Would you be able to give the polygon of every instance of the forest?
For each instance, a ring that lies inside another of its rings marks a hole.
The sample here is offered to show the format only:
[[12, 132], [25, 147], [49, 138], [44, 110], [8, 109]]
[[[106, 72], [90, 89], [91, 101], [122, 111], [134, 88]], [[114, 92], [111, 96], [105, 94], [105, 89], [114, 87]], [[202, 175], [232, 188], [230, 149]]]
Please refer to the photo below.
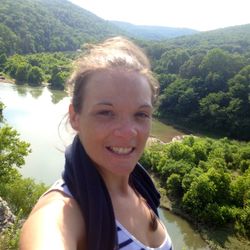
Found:
[[233, 225], [235, 232], [246, 237], [250, 237], [250, 143], [234, 141], [224, 138], [217, 140], [206, 137], [202, 138], [191, 136], [187, 136], [181, 141], [164, 144], [156, 143], [145, 149], [141, 162], [149, 171], [155, 173], [160, 180], [162, 186], [174, 204], [181, 208], [184, 214], [188, 214], [188, 218], [195, 224], [201, 223], [211, 228]]
[[[162, 40], [152, 41], [131, 37], [138, 45], [144, 49], [151, 61], [153, 71], [160, 84], [159, 97], [154, 116], [164, 121], [210, 137], [185, 137], [183, 141], [166, 144], [155, 144], [146, 149], [141, 161], [148, 170], [156, 174], [164, 191], [172, 201], [192, 223], [205, 225], [211, 229], [224, 227], [231, 228], [235, 234], [246, 239], [250, 239], [250, 114], [250, 24]], [[126, 31], [64, 0], [36, 0], [14, 1], [2, 0], [0, 8], [0, 75], [19, 84], [28, 84], [32, 86], [48, 85], [50, 88], [63, 90], [72, 68], [72, 61], [83, 52], [85, 43], [97, 42], [114, 35], [129, 35]], [[38, 184], [32, 179], [23, 178], [17, 170], [25, 164], [25, 158], [32, 149], [29, 144], [21, 140], [19, 133], [6, 124], [2, 115], [4, 104], [0, 103], [0, 196], [8, 201], [14, 213], [22, 220], [27, 216], [34, 203], [46, 188], [44, 184]], [[6, 233], [4, 241], [0, 242], [0, 248], [9, 245], [15, 250], [17, 246], [19, 229], [18, 223]]]
[[147, 44], [143, 43], [152, 61], [153, 69], [160, 83], [160, 98], [156, 114], [160, 119], [173, 119], [174, 123], [178, 123], [182, 124], [186, 127], [192, 128], [197, 127], [199, 130], [208, 131], [240, 140], [250, 140], [250, 86], [249, 82], [250, 64], [250, 25], [244, 25], [178, 38], [169, 40], [164, 42]]
[[18, 0], [14, 1], [8, 0], [1, 0], [0, 15], [0, 52], [9, 55], [16, 53], [36, 53], [40, 52], [73, 51], [79, 48], [84, 42], [92, 42], [117, 34], [122, 34], [122, 31], [116, 26], [77, 6], [65, 0], [24, 0], [26, 1]]

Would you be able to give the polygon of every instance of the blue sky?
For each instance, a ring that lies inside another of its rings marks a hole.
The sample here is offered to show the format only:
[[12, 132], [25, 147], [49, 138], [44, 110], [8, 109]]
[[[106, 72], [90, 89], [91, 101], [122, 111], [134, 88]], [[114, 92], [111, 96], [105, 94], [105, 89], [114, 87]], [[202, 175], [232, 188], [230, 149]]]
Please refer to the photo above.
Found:
[[107, 20], [113, 20], [131, 22], [129, 23], [144, 25], [156, 25], [172, 27], [184, 27], [191, 28], [202, 31], [211, 30], [225, 27], [250, 23], [250, 0], [69, 0], [72, 2]]

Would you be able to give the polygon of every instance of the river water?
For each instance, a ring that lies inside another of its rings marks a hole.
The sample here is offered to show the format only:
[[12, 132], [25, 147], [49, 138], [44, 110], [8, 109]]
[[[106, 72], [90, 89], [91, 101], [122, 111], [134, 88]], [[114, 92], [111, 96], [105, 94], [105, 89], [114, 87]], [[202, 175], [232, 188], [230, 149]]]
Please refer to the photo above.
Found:
[[[20, 171], [23, 176], [32, 178], [50, 185], [60, 177], [64, 164], [64, 156], [63, 152], [65, 148], [72, 140], [74, 133], [66, 124], [65, 118], [70, 100], [66, 93], [62, 91], [52, 91], [45, 87], [35, 87], [22, 86], [6, 83], [0, 83], [0, 100], [4, 103], [6, 107], [3, 112], [6, 122], [16, 129], [20, 133], [20, 137], [31, 144], [32, 153], [27, 156], [25, 165]], [[160, 214], [168, 230], [174, 244], [176, 250], [201, 250], [208, 249], [205, 243], [186, 221], [175, 215], [167, 211], [160, 210]], [[166, 142], [171, 140], [174, 136], [184, 134], [170, 126], [164, 124], [154, 120], [153, 122], [152, 135]]]

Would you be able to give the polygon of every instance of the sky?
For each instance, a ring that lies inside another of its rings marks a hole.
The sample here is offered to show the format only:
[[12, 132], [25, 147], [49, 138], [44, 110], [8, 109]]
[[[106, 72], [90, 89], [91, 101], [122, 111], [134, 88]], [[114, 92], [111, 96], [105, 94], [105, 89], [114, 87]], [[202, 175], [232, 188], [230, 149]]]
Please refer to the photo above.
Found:
[[232, 26], [250, 23], [250, 0], [70, 0], [71, 2], [76, 4], [106, 20], [110, 20], [123, 21], [139, 25], [152, 25], [185, 28], [190, 28], [201, 31], [205, 31]]

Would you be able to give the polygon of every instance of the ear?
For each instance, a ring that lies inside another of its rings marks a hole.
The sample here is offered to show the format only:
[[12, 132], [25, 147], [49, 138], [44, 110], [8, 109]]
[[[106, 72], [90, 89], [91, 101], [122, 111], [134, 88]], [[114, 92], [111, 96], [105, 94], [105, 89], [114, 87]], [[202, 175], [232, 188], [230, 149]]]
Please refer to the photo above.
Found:
[[69, 111], [68, 109], [69, 116], [69, 120], [71, 125], [74, 130], [79, 131], [79, 114], [76, 113], [74, 109], [72, 102], [69, 106]]

